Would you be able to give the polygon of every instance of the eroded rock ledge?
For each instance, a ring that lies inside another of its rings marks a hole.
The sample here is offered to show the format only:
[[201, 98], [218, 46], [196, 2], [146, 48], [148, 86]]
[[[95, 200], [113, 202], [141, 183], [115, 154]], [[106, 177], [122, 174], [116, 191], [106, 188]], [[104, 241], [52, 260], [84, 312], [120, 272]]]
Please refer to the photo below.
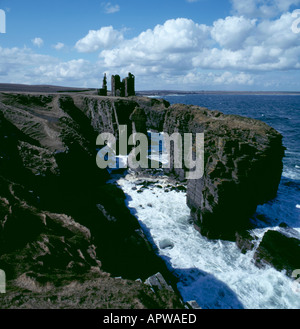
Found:
[[[211, 238], [217, 238], [234, 239], [235, 232], [247, 228], [249, 217], [255, 212], [257, 205], [262, 204], [275, 197], [281, 177], [283, 165], [284, 148], [282, 144], [282, 136], [275, 130], [261, 121], [234, 115], [225, 115], [217, 111], [209, 111], [208, 109], [180, 104], [170, 106], [162, 101], [157, 101], [154, 106], [143, 108], [147, 118], [147, 129], [162, 131], [170, 135], [175, 132], [183, 133], [205, 133], [205, 161], [204, 176], [200, 179], [187, 181], [187, 203], [191, 210], [195, 225], [200, 230], [201, 234]], [[171, 168], [168, 172], [173, 174], [179, 179], [184, 179], [184, 169]], [[174, 161], [171, 155], [171, 166]], [[142, 101], [140, 107], [144, 106]]]
[[[203, 235], [213, 238], [233, 238], [235, 232], [246, 227], [250, 216], [255, 212], [257, 205], [262, 204], [274, 198], [276, 195], [282, 172], [282, 160], [284, 153], [284, 149], [282, 145], [282, 136], [276, 131], [264, 123], [259, 121], [234, 115], [225, 115], [219, 112], [193, 106], [174, 105], [167, 110], [164, 123], [164, 131], [170, 133], [177, 131], [181, 133], [188, 132], [205, 132], [205, 166], [203, 178], [198, 180], [189, 180], [187, 190], [187, 203], [190, 208], [195, 224]], [[179, 176], [183, 175], [178, 171]]]
[[[161, 260], [156, 257], [152, 248], [143, 235], [136, 220], [126, 207], [123, 192], [105, 183], [110, 175], [96, 167], [95, 158], [96, 154], [95, 143], [97, 135], [102, 132], [110, 132], [117, 136], [119, 125], [128, 125], [128, 132], [150, 130], [169, 133], [205, 132], [205, 169], [203, 179], [187, 181], [187, 201], [196, 226], [202, 234], [212, 238], [232, 238], [236, 231], [247, 226], [249, 218], [258, 205], [275, 197], [282, 172], [282, 159], [284, 152], [281, 135], [269, 126], [259, 121], [221, 113], [198, 107], [177, 104], [172, 106], [166, 101], [141, 97], [120, 98], [102, 97], [77, 93], [61, 94], [1, 93], [0, 99], [0, 267], [6, 270], [12, 279], [22, 281], [24, 273], [36, 272], [44, 283], [54, 277], [63, 282], [71, 282], [79, 274], [105, 270], [116, 276], [121, 275], [129, 279], [146, 278], [158, 272], [162, 273], [169, 283], [173, 280]], [[183, 179], [185, 170], [170, 168], [169, 173], [179, 180]], [[162, 308], [170, 302], [159, 299], [154, 302]], [[172, 305], [179, 305], [174, 299]]]
[[[99, 130], [115, 131], [115, 112], [112, 103], [93, 97], [57, 94], [2, 93], [0, 97], [0, 269], [5, 271], [7, 279], [7, 294], [1, 300], [1, 308], [53, 308], [57, 307], [70, 308], [173, 308], [183, 307], [178, 293], [163, 291], [155, 293], [142, 283], [149, 277], [160, 271], [168, 283], [176, 288], [175, 280], [144, 236], [136, 219], [130, 213], [125, 204], [125, 197], [122, 191], [113, 185], [105, 184], [109, 176], [106, 170], [98, 170], [95, 160], [96, 153], [95, 142]], [[134, 281], [140, 277], [139, 283]]]

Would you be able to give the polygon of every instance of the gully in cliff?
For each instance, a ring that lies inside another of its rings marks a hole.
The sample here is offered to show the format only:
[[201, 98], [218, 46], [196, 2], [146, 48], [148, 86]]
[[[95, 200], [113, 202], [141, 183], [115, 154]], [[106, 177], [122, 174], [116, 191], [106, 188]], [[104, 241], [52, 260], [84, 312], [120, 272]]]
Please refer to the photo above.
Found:
[[[154, 160], [149, 161], [148, 146], [149, 148], [149, 137], [142, 133], [134, 133], [128, 137], [128, 130], [126, 125], [120, 125], [119, 130], [119, 142], [118, 149], [120, 155], [125, 155], [126, 161], [122, 163], [117, 164], [117, 144], [116, 137], [110, 133], [103, 133], [99, 135], [96, 142], [97, 146], [105, 146], [98, 152], [96, 160], [98, 167], [102, 169], [108, 168], [112, 169], [123, 168], [127, 168], [136, 169], [138, 168], [149, 169], [149, 162], [152, 169], [159, 168], [160, 164]], [[160, 145], [164, 144], [168, 157], [168, 161], [162, 164], [162, 168], [167, 168], [186, 169], [185, 178], [189, 180], [194, 179], [200, 179], [204, 173], [204, 133], [197, 133], [194, 139], [192, 133], [185, 133], [183, 139], [181, 133], [174, 133], [170, 136], [166, 133], [151, 133], [150, 143], [151, 147], [151, 154], [161, 154], [161, 150]], [[128, 145], [132, 149], [128, 154]], [[173, 161], [171, 161], [171, 154], [173, 154]], [[152, 159], [154, 158], [150, 155]]]

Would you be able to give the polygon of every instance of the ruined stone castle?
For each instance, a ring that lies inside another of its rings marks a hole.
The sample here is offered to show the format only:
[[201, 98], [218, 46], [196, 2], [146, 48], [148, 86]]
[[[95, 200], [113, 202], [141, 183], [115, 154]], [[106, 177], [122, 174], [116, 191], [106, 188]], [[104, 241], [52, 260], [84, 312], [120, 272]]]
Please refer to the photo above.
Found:
[[[128, 76], [121, 81], [121, 79], [119, 75], [112, 75], [111, 80], [111, 96], [118, 97], [124, 97], [135, 96], [135, 76], [129, 72]], [[107, 96], [107, 80], [106, 75], [105, 73], [103, 81], [103, 85], [99, 92], [99, 95], [103, 96]]]

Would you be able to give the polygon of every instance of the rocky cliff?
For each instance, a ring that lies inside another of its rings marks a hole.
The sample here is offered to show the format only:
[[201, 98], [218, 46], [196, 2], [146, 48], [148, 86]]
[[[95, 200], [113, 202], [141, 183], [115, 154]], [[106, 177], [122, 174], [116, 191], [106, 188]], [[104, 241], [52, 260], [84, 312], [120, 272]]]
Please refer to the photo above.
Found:
[[[115, 132], [118, 122], [123, 122], [123, 114], [128, 118], [136, 105], [129, 102], [108, 100], [74, 94], [52, 94], [2, 93], [0, 97], [0, 268], [6, 272], [9, 293], [1, 298], [1, 307], [82, 307], [125, 308], [136, 307], [165, 308], [182, 307], [178, 295], [168, 291], [154, 293], [151, 289], [142, 282], [157, 272], [161, 272], [168, 281], [174, 285], [174, 279], [166, 268], [162, 260], [156, 256], [151, 246], [145, 238], [136, 219], [131, 215], [125, 204], [125, 197], [121, 190], [112, 185], [105, 184], [109, 176], [107, 171], [98, 169], [96, 165], [96, 138], [99, 131], [108, 131]], [[58, 301], [55, 295], [59, 295], [64, 302]], [[132, 281], [112, 278], [122, 277]], [[141, 282], [135, 282], [139, 277]]]
[[[64, 287], [80, 277], [82, 281], [90, 280], [91, 288], [109, 272], [114, 276], [121, 276], [131, 280], [139, 278], [143, 280], [160, 271], [170, 284], [174, 280], [143, 235], [138, 223], [125, 206], [125, 197], [122, 191], [105, 182], [110, 178], [107, 172], [96, 167], [96, 136], [102, 132], [112, 132], [118, 139], [118, 126], [128, 125], [128, 132], [152, 130], [169, 133], [203, 132], [205, 136], [205, 169], [203, 178], [187, 181], [187, 200], [196, 227], [205, 235], [212, 238], [232, 238], [236, 231], [247, 226], [249, 217], [255, 210], [257, 205], [275, 197], [281, 175], [283, 151], [281, 135], [262, 122], [237, 116], [230, 116], [202, 108], [177, 104], [172, 106], [166, 101], [140, 97], [121, 98], [113, 97], [101, 97], [79, 93], [58, 94], [12, 93], [1, 93], [0, 99], [0, 268], [5, 270], [10, 281], [22, 288], [35, 286], [31, 290], [48, 291], [46, 286]], [[176, 296], [169, 292], [164, 295], [154, 295], [141, 284], [135, 283], [132, 288], [137, 292], [131, 296], [139, 306], [171, 307], [181, 305]], [[179, 180], [184, 178], [184, 169], [171, 168], [167, 171]], [[63, 290], [59, 295], [63, 296], [69, 293]]]
[[[205, 138], [204, 147], [204, 176], [200, 179], [192, 179], [187, 181], [187, 203], [190, 208], [195, 225], [202, 235], [212, 238], [234, 239], [237, 231], [245, 229], [248, 225], [249, 217], [255, 212], [257, 205], [262, 204], [275, 197], [281, 177], [283, 165], [284, 148], [282, 144], [282, 136], [275, 130], [266, 124], [260, 121], [235, 115], [225, 115], [217, 111], [211, 111], [205, 108], [180, 104], [171, 105], [164, 101], [152, 99], [147, 102], [143, 99], [139, 99], [139, 115], [135, 115], [133, 120], [139, 126], [146, 116], [146, 129], [171, 134], [179, 132], [182, 136], [186, 133], [192, 133], [195, 137], [196, 133], [204, 133]], [[180, 180], [184, 180], [186, 169], [174, 168], [174, 154], [171, 154], [170, 168], [165, 171]], [[193, 155], [195, 160], [195, 149]]]
[[[264, 123], [256, 120], [233, 115], [225, 115], [219, 112], [193, 106], [174, 105], [167, 110], [164, 122], [164, 131], [169, 133], [178, 132], [182, 133], [189, 132], [195, 134], [201, 132], [205, 134], [205, 153], [204, 176], [200, 179], [187, 181], [187, 202], [192, 214], [196, 226], [202, 234], [211, 238], [221, 238], [232, 239], [235, 232], [246, 227], [250, 216], [254, 213], [258, 204], [262, 204], [276, 196], [282, 172], [282, 160], [284, 153], [282, 142], [282, 136], [276, 131]], [[178, 170], [173, 170], [182, 178], [183, 174]]]

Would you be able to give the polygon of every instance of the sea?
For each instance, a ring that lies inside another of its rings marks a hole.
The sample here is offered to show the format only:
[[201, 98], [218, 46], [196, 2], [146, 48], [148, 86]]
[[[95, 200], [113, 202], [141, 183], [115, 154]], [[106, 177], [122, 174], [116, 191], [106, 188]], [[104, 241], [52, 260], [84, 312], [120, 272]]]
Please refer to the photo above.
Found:
[[278, 94], [253, 94], [249, 95], [221, 94], [192, 94], [168, 95], [161, 97], [173, 104], [177, 103], [197, 105], [228, 114], [235, 114], [261, 120], [273, 127], [283, 135], [283, 143], [286, 148], [282, 178], [276, 198], [263, 205], [258, 206], [256, 212], [250, 219], [253, 225], [250, 234], [257, 237], [254, 249], [243, 255], [234, 242], [219, 240], [210, 240], [203, 236], [194, 228], [190, 216], [190, 211], [186, 204], [186, 193], [184, 189], [171, 188], [167, 176], [142, 178], [131, 172], [117, 178], [116, 183], [125, 192], [129, 209], [138, 220], [144, 232], [158, 254], [165, 262], [178, 281], [177, 286], [185, 302], [195, 300], [202, 309], [300, 309], [300, 269], [295, 272], [294, 278], [289, 278], [284, 271], [280, 272], [269, 266], [258, 268], [253, 261], [253, 255], [265, 232], [269, 230], [282, 230], [280, 224], [284, 223], [291, 227], [290, 235], [300, 240], [300, 95]]

